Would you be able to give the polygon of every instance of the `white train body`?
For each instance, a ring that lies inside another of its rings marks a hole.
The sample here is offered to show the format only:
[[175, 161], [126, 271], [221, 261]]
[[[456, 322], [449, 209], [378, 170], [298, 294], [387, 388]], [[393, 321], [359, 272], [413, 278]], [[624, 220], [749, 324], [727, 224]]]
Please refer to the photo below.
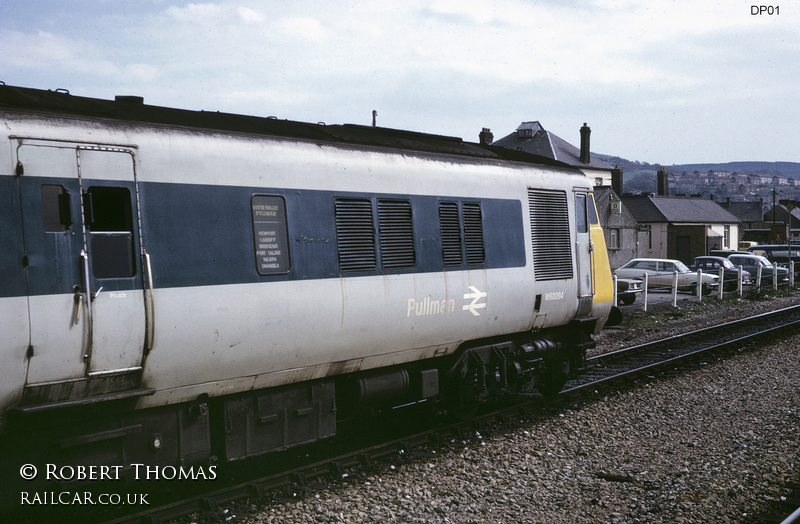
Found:
[[[92, 110], [54, 108], [52, 100], [74, 100], [69, 95], [1, 87], [37, 100], [26, 104], [0, 103], [0, 217], [4, 221], [0, 311], [4, 336], [0, 340], [0, 416], [7, 433], [9, 416], [32, 420], [49, 413], [78, 412], [108, 403], [146, 427], [174, 417], [185, 422], [191, 409], [204, 405], [196, 428], [205, 443], [188, 452], [177, 450], [163, 461], [203, 460], [215, 454], [215, 416], [234, 427], [267, 403], [276, 404], [293, 385], [327, 388], [320, 402], [340, 402], [340, 378], [387, 374], [366, 389], [409, 381], [417, 399], [438, 397], [446, 388], [445, 374], [466, 347], [514, 341], [514, 352], [541, 333], [563, 336], [580, 324], [589, 332], [601, 329], [612, 303], [605, 245], [599, 245], [589, 179], [573, 169], [505, 159], [494, 151], [440, 137], [345, 126], [318, 127], [256, 118], [241, 126], [214, 121], [228, 117], [167, 110], [169, 119], [105, 116], [101, 108], [118, 107], [129, 115], [164, 110], [123, 100], [112, 102], [77, 99]], [[110, 431], [129, 448], [143, 431], [113, 416], [105, 427], [67, 430], [66, 437], [85, 444]], [[254, 446], [223, 436], [222, 454], [232, 460], [287, 446], [293, 442]], [[385, 133], [396, 146], [364, 139], [317, 139], [315, 132], [357, 136], [371, 132]], [[330, 420], [311, 432], [323, 437], [333, 433]], [[433, 141], [432, 152], [401, 144]], [[554, 224], [536, 222], [551, 215], [551, 204], [557, 213]], [[284, 137], [268, 126], [290, 126]], [[193, 126], [191, 118], [209, 118], [210, 123]], [[252, 122], [263, 122], [266, 132], [252, 130]], [[327, 408], [309, 407], [319, 419]], [[301, 401], [289, 400], [299, 414]]]

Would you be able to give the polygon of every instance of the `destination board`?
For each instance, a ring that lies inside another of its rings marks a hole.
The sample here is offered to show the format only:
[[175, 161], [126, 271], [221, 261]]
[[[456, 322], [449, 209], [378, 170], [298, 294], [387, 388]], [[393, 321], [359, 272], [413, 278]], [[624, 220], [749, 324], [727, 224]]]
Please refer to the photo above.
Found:
[[260, 275], [287, 274], [291, 267], [289, 250], [285, 202], [282, 196], [252, 195], [251, 203], [255, 248], [255, 257], [257, 270]]

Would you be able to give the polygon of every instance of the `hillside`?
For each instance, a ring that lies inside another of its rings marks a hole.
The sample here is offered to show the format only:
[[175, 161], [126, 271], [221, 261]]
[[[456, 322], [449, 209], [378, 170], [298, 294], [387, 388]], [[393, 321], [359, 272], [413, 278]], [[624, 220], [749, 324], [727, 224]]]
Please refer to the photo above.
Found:
[[676, 164], [672, 165], [658, 164], [650, 164], [646, 162], [632, 161], [616, 156], [593, 153], [594, 156], [612, 166], [618, 165], [626, 176], [638, 173], [656, 173], [663, 165], [669, 172], [678, 173], [685, 171], [700, 171], [719, 170], [744, 174], [755, 174], [776, 175], [800, 179], [800, 162], [772, 162], [750, 161], [719, 163], [687, 164]]
[[[755, 174], [800, 179], [800, 163], [790, 162], [771, 162], [748, 161], [740, 162], [669, 165], [663, 165], [672, 176], [679, 176], [683, 173], [718, 171], [724, 171], [741, 175]], [[616, 156], [599, 154], [592, 154], [612, 166], [617, 166], [623, 170], [623, 184], [626, 192], [656, 192], [656, 174], [663, 164], [650, 164], [646, 162], [632, 161]], [[719, 197], [736, 196], [730, 188], [704, 187], [698, 188], [696, 192], [705, 196], [713, 195]], [[757, 198], [770, 193], [772, 189], [772, 184], [767, 184], [757, 189], [748, 188], [747, 194], [738, 195], [745, 199]], [[795, 190], [790, 191], [782, 190], [785, 198], [800, 197], [800, 193]], [[688, 192], [694, 193], [695, 189]]]

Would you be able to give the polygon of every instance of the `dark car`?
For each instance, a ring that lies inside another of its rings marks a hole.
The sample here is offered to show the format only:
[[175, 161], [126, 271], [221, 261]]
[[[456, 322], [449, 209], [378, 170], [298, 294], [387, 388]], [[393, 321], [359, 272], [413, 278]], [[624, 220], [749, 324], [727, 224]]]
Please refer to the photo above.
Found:
[[770, 262], [775, 263], [781, 267], [790, 268], [790, 261], [794, 261], [794, 265], [795, 281], [800, 275], [800, 245], [794, 244], [760, 244], [748, 248], [748, 252], [766, 257]]
[[[751, 253], [749, 254], [741, 254], [731, 255], [727, 258], [732, 262], [734, 266], [742, 266], [744, 270], [749, 271], [753, 280], [757, 278], [758, 267], [761, 266], [761, 272], [762, 278], [761, 285], [769, 285], [773, 279], [773, 266], [765, 257]], [[779, 266], [775, 268], [777, 271], [777, 279], [779, 283], [788, 280], [788, 269]]]
[[[739, 269], [729, 259], [718, 256], [699, 256], [694, 259], [688, 268], [694, 271], [700, 270], [704, 273], [710, 273], [718, 276], [721, 267], [723, 270], [723, 291], [733, 291], [738, 289], [738, 277]], [[749, 284], [751, 280], [751, 273], [743, 268], [742, 275], [742, 280], [743, 284]]]

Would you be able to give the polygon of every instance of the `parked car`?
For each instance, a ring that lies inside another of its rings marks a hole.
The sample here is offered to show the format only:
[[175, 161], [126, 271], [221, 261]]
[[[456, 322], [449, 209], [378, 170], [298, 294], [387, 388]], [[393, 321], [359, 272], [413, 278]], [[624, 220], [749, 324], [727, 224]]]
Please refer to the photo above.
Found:
[[[719, 276], [719, 269], [723, 268], [723, 289], [726, 291], [733, 291], [738, 289], [738, 267], [733, 264], [729, 259], [717, 256], [699, 256], [694, 259], [692, 263], [688, 266], [690, 270], [695, 271], [700, 270], [704, 273], [708, 273]], [[749, 284], [751, 280], [751, 273], [743, 268], [742, 279], [743, 284]]]
[[[636, 258], [631, 260], [619, 268], [615, 272], [618, 278], [633, 278], [644, 279], [644, 275], [648, 274], [648, 287], [662, 287], [671, 288], [673, 281], [673, 274], [677, 270], [678, 278], [678, 289], [696, 291], [698, 280], [697, 273], [692, 271], [680, 260], [662, 259]], [[717, 286], [718, 276], [705, 273], [701, 273], [702, 289], [704, 293], [709, 293]]]
[[617, 296], [618, 302], [624, 305], [628, 305], [633, 304], [637, 296], [642, 294], [644, 287], [643, 281], [638, 279], [621, 278], [617, 277]]
[[[750, 273], [753, 280], [757, 279], [758, 267], [761, 265], [762, 285], [768, 285], [772, 283], [773, 279], [773, 266], [766, 257], [753, 254], [735, 254], [728, 257], [735, 267], [741, 266]], [[776, 267], [778, 283], [788, 280], [788, 268]]]
[[788, 269], [790, 265], [790, 261], [794, 261], [795, 265], [795, 281], [800, 275], [800, 245], [794, 244], [789, 245], [787, 244], [759, 244], [747, 248], [747, 252], [766, 257], [772, 263], [776, 263], [779, 267], [784, 267]]

